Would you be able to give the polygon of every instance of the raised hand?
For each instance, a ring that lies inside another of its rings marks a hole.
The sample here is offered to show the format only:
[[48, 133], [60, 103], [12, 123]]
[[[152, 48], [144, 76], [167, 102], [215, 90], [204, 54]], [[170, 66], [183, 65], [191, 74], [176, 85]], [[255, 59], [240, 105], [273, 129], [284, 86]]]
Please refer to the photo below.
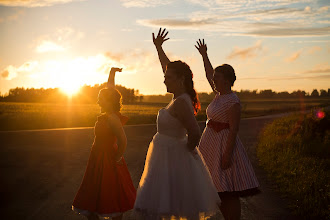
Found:
[[197, 43], [197, 47], [195, 44], [195, 46], [199, 52], [202, 56], [207, 55], [207, 46], [204, 41], [204, 38], [203, 40], [199, 39], [200, 40], [196, 41]]
[[122, 68], [112, 67], [110, 71], [111, 73], [116, 72], [121, 72], [122, 70]]
[[109, 79], [108, 77], [107, 87], [110, 88], [115, 87], [115, 76], [116, 72], [121, 72], [122, 70], [122, 68], [112, 67], [109, 73]]
[[157, 47], [161, 47], [163, 43], [169, 39], [171, 38], [166, 38], [166, 37], [168, 33], [168, 30], [167, 32], [165, 27], [162, 31], [162, 28], [160, 28], [158, 33], [156, 38], [153, 32], [152, 34], [153, 40], [154, 45]]

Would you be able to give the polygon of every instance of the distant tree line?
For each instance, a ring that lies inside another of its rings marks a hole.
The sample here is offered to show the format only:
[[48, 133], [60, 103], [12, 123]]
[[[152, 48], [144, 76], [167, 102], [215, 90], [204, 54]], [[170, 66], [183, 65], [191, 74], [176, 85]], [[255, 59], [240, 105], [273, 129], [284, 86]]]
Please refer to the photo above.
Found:
[[[78, 93], [70, 97], [65, 94], [58, 88], [50, 88], [46, 89], [42, 88], [38, 89], [32, 88], [19, 88], [19, 87], [9, 90], [8, 94], [4, 95], [0, 95], [0, 101], [5, 102], [48, 102], [57, 103], [70, 101], [74, 103], [96, 103], [97, 101], [98, 94], [101, 89], [106, 87], [106, 83], [102, 84], [97, 84], [93, 86], [86, 85], [82, 86]], [[120, 85], [116, 85], [116, 89], [118, 89], [122, 95], [122, 99], [124, 104], [133, 103], [138, 102], [143, 100], [143, 96], [139, 95], [139, 91], [134, 89], [130, 89]]]
[[[38, 89], [32, 88], [18, 88], [10, 89], [8, 94], [4, 95], [0, 95], [0, 101], [5, 102], [51, 102], [53, 103], [70, 101], [76, 103], [96, 103], [99, 91], [101, 89], [106, 87], [106, 83], [102, 84], [97, 84], [93, 86], [84, 85], [76, 95], [69, 97], [57, 88], [52, 88], [46, 89], [42, 88]], [[330, 89], [327, 91], [322, 88], [319, 92], [316, 88], [309, 94], [302, 90], [294, 91], [290, 93], [286, 91], [282, 92], [276, 92], [269, 89], [265, 90], [249, 90], [233, 91], [242, 99], [283, 98], [292, 98], [315, 97], [330, 97]], [[158, 95], [143, 95], [139, 94], [139, 90], [131, 89], [117, 84], [116, 87], [121, 93], [123, 98], [123, 103], [126, 104], [141, 102], [164, 103], [169, 102], [172, 98], [172, 94]], [[214, 93], [198, 93], [201, 102], [206, 103], [211, 102], [214, 97]]]
[[[270, 90], [272, 89], [268, 89], [266, 90], [259, 90], [261, 91], [255, 90], [248, 90], [234, 91], [240, 99], [255, 99], [284, 98], [282, 99], [288, 98], [292, 98], [315, 97], [329, 97], [330, 99], [330, 89], [328, 89], [328, 91], [322, 89], [319, 91], [315, 89], [313, 90], [311, 94], [307, 93], [304, 91], [300, 90], [294, 91], [290, 93], [286, 91], [282, 92], [277, 92]], [[172, 96], [171, 94], [167, 94], [165, 95], [145, 95], [143, 100], [145, 101], [143, 102], [167, 102], [171, 100]], [[214, 93], [207, 93], [203, 92], [205, 93], [198, 93], [199, 99], [201, 102], [206, 103], [210, 103], [214, 97]]]

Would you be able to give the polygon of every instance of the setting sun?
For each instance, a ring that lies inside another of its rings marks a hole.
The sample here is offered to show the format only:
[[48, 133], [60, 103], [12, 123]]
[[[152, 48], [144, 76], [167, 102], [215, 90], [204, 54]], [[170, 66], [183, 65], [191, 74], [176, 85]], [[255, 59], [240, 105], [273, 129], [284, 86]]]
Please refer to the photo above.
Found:
[[80, 85], [72, 85], [68, 84], [66, 85], [62, 85], [64, 86], [60, 87], [61, 91], [67, 95], [68, 96], [72, 96], [78, 93], [81, 87]]
[[87, 57], [80, 57], [71, 59], [59, 60], [50, 60], [43, 62], [39, 63], [40, 68], [31, 70], [35, 72], [32, 77], [36, 80], [42, 81], [46, 88], [48, 86], [55, 88], [60, 88], [61, 91], [68, 96], [72, 96], [78, 93], [80, 89], [83, 85], [94, 85], [100, 83], [106, 82], [107, 78], [108, 69], [109, 62], [110, 64], [114, 63], [102, 54], [97, 56]]

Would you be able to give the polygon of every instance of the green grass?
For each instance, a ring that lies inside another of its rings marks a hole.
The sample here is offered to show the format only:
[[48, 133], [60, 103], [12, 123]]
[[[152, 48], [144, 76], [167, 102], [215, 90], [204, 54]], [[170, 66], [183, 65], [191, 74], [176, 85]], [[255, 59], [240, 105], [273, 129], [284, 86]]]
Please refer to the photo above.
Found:
[[[37, 129], [57, 128], [80, 127], [90, 127], [94, 126], [96, 119], [100, 112], [99, 106], [95, 104], [51, 103], [28, 103], [0, 102], [0, 130], [14, 130]], [[294, 111], [309, 108], [312, 106], [323, 106], [330, 105], [329, 99], [307, 99], [303, 101], [298, 99], [286, 100], [280, 99], [276, 100], [265, 99], [261, 100], [242, 100], [242, 118], [266, 115], [283, 112]], [[128, 124], [146, 124], [155, 123], [157, 115], [159, 109], [166, 106], [168, 103], [140, 103], [138, 104], [124, 105], [121, 113], [130, 117]], [[197, 116], [197, 120], [206, 120], [206, 108], [209, 103], [202, 103], [202, 107], [201, 111]]]
[[[0, 130], [13, 130], [36, 129], [58, 128], [79, 127], [93, 127], [100, 112], [99, 106], [95, 104], [62, 104], [40, 103], [0, 103]], [[166, 106], [163, 104], [156, 104], [154, 105], [124, 105], [122, 109], [122, 114], [131, 117], [127, 124], [155, 123], [157, 113], [160, 108]]]
[[276, 120], [266, 127], [260, 138], [257, 148], [257, 154], [261, 164], [269, 174], [272, 180], [274, 180], [282, 192], [292, 199], [291, 205], [295, 212], [305, 219], [330, 219], [329, 203], [330, 193], [330, 131], [330, 111], [327, 111], [323, 119], [319, 119], [313, 114], [296, 115]]

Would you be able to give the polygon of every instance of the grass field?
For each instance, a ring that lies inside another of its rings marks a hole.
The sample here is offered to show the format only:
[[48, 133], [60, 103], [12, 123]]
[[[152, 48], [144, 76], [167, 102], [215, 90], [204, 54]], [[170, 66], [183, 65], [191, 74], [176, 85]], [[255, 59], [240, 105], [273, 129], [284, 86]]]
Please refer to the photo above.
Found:
[[[7, 130], [45, 129], [50, 128], [88, 127], [94, 126], [97, 117], [100, 113], [100, 109], [98, 105], [94, 104], [72, 104], [34, 103], [18, 103], [0, 102], [0, 130], [4, 131]], [[276, 100], [264, 99], [262, 100], [242, 100], [242, 118], [266, 115], [283, 112], [304, 110], [310, 108], [320, 106], [330, 106], [330, 99], [307, 99], [303, 100], [295, 99], [278, 99]], [[121, 114], [131, 117], [127, 124], [146, 124], [155, 123], [157, 115], [159, 109], [166, 106], [166, 103], [142, 103], [138, 104], [124, 105]], [[197, 120], [206, 120], [206, 116], [205, 111], [208, 103], [202, 103], [202, 110], [197, 116]]]
[[300, 114], [288, 116], [274, 121], [266, 127], [260, 137], [257, 148], [257, 153], [260, 164], [265, 168], [273, 182], [277, 184], [279, 190], [291, 199], [291, 206], [297, 214], [301, 216], [301, 219], [329, 219], [330, 215], [329, 205], [330, 193], [330, 184], [329, 186], [330, 173], [329, 169], [330, 163], [330, 129], [329, 125], [330, 119], [330, 111], [326, 111], [321, 114]]

